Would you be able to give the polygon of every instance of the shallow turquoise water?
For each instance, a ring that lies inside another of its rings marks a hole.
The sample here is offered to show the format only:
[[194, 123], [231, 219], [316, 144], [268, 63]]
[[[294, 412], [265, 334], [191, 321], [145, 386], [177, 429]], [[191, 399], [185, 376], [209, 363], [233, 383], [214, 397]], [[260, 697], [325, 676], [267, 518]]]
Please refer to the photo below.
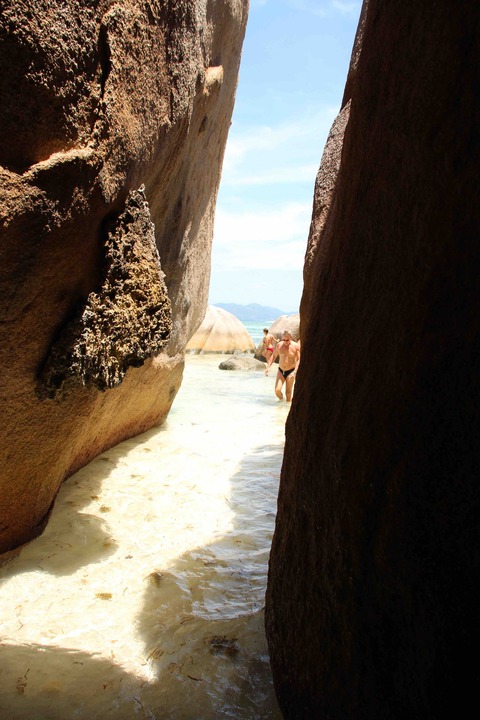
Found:
[[242, 321], [253, 340], [256, 346], [263, 338], [263, 327], [269, 328], [273, 323], [275, 319], [266, 320], [261, 322], [254, 322]]

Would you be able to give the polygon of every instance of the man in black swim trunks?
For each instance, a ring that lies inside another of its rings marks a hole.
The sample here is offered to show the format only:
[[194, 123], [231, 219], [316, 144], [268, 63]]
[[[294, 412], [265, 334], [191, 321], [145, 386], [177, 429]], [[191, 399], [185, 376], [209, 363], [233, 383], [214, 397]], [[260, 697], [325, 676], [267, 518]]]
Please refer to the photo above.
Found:
[[300, 347], [299, 343], [293, 341], [291, 333], [287, 330], [282, 333], [282, 340], [277, 344], [274, 352], [267, 362], [267, 367], [264, 373], [268, 376], [270, 366], [279, 356], [279, 368], [277, 374], [275, 385], [275, 394], [281, 400], [283, 400], [283, 386], [285, 383], [286, 399], [290, 403], [292, 396], [292, 392], [296, 374], [300, 360]]

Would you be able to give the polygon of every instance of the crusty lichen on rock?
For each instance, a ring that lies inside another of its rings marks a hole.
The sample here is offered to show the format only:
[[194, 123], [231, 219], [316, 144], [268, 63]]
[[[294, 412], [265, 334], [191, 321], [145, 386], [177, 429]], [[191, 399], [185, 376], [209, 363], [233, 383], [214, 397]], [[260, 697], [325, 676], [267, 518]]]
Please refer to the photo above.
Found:
[[105, 263], [104, 280], [99, 291], [90, 293], [83, 308], [66, 323], [58, 339], [52, 346], [41, 375], [39, 395], [53, 397], [69, 383], [93, 386], [105, 391], [120, 384], [128, 368], [141, 366], [147, 358], [158, 354], [164, 347], [169, 338], [171, 330], [171, 308], [155, 242], [154, 229], [143, 187], [130, 193], [123, 212], [110, 226], [105, 243]]

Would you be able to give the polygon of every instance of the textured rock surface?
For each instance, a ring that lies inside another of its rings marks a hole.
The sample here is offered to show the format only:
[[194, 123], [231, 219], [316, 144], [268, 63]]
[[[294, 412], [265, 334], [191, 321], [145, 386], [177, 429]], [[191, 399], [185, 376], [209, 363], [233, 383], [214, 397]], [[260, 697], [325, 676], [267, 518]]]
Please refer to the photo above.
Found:
[[186, 351], [197, 353], [228, 353], [254, 351], [253, 341], [242, 322], [228, 311], [215, 306], [209, 305], [204, 318], [197, 331], [187, 344]]
[[164, 420], [181, 381], [185, 344], [201, 321], [207, 303], [212, 227], [222, 159], [231, 116], [249, 0], [170, 0], [37, 1], [3, 0], [0, 24], [0, 210], [1, 244], [0, 282], [2, 442], [0, 450], [0, 553], [40, 533], [61, 481], [106, 447]]
[[59, 338], [52, 345], [44, 367], [40, 373], [39, 397], [56, 397], [67, 382], [96, 387], [103, 390], [117, 386], [121, 383], [128, 368], [142, 366], [147, 358], [159, 354], [170, 337], [171, 325], [170, 305], [155, 242], [154, 230], [142, 189], [130, 194], [124, 211], [108, 232], [105, 247], [104, 279], [99, 292], [90, 292], [84, 307], [63, 328]]
[[480, 273], [478, 168], [480, 163], [478, 124], [480, 109], [478, 89], [480, 6], [472, 1], [457, 5], [429, 0], [420, 6], [369, 0], [361, 50], [349, 79], [350, 118], [346, 127], [333, 200], [317, 207], [309, 247], [308, 283], [302, 304], [302, 363], [289, 416], [276, 529], [272, 549], [266, 607], [266, 626], [277, 693], [285, 718], [367, 720], [469, 716], [477, 694], [479, 625], [476, 583], [480, 569], [479, 506]]
[[256, 371], [265, 371], [265, 363], [258, 360], [251, 356], [239, 355], [235, 355], [223, 361], [219, 365], [219, 369], [225, 370]]
[[294, 340], [297, 341], [300, 335], [300, 314], [294, 314], [290, 315], [281, 316], [275, 320], [273, 324], [269, 327], [269, 332], [279, 339], [282, 339], [282, 333], [286, 330], [290, 332]]

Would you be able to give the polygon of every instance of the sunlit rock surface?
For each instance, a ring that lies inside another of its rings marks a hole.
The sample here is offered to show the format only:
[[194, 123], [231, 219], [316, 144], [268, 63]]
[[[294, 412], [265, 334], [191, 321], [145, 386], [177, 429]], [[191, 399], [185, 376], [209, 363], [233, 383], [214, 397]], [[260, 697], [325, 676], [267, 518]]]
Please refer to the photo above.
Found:
[[[279, 340], [281, 340], [284, 331], [288, 331], [292, 334], [292, 338], [296, 341], [298, 341], [300, 336], [300, 315], [299, 313], [291, 315], [283, 315], [277, 318], [269, 328], [269, 333]], [[264, 351], [265, 347], [262, 339], [258, 344], [255, 351], [255, 357], [256, 359], [265, 361]]]
[[222, 159], [232, 111], [249, 0], [150, 2], [143, 0], [61, 2], [11, 0], [3, 4], [0, 25], [0, 193], [1, 252], [0, 277], [2, 444], [0, 451], [0, 554], [30, 539], [43, 529], [59, 486], [65, 478], [105, 448], [164, 421], [181, 381], [185, 343], [201, 321], [207, 303], [211, 238]]
[[[316, 204], [309, 245], [306, 292], [302, 302], [302, 359], [289, 420], [267, 594], [266, 626], [277, 693], [285, 719], [372, 720], [451, 717], [468, 717], [477, 701], [479, 636], [477, 580], [480, 567], [479, 509], [480, 444], [480, 346], [480, 229], [478, 168], [480, 164], [478, 69], [480, 65], [480, 5], [473, 1], [457, 4], [428, 0], [420, 5], [369, 0], [361, 47], [344, 101], [351, 104], [335, 188], [323, 211]], [[327, 172], [334, 171], [337, 160], [327, 157]]]
[[287, 331], [291, 333], [294, 340], [297, 341], [300, 335], [300, 314], [294, 314], [292, 315], [283, 315], [276, 319], [269, 329], [269, 332], [281, 341], [283, 332]]
[[215, 306], [209, 305], [201, 325], [186, 346], [187, 351], [198, 353], [225, 353], [254, 351], [254, 343], [246, 328], [240, 320], [226, 310]]

